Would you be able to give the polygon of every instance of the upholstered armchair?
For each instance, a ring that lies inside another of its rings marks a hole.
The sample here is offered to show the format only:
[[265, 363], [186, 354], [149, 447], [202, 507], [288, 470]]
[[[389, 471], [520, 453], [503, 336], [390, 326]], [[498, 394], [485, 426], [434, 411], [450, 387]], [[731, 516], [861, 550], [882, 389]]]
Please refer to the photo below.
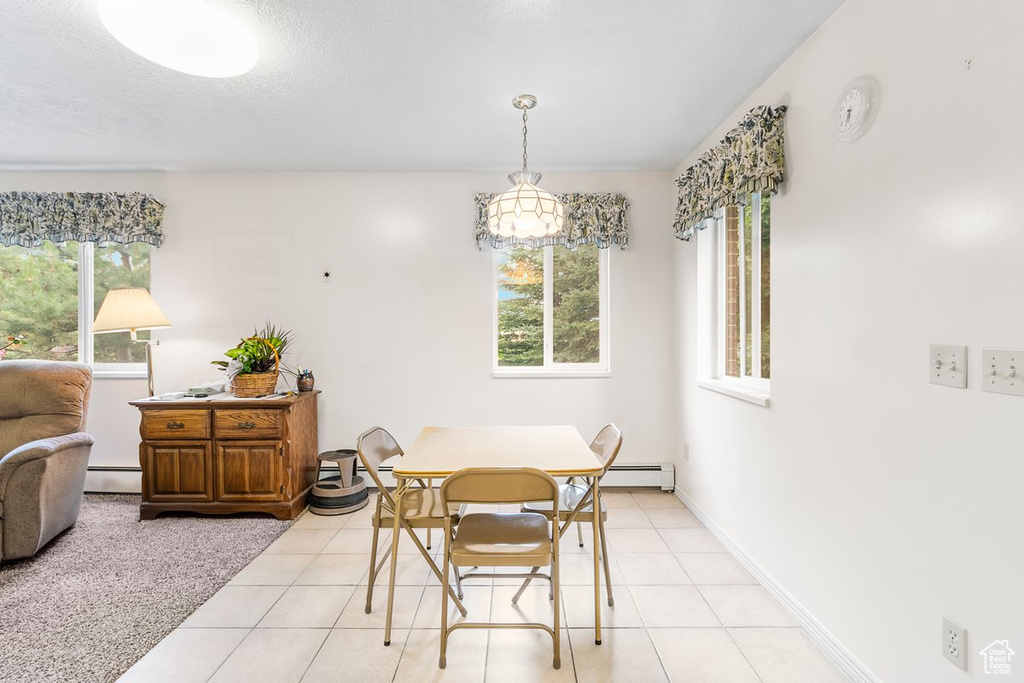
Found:
[[82, 364], [24, 360], [0, 361], [0, 561], [30, 557], [59, 533], [75, 524], [79, 511], [93, 438], [81, 431], [85, 424], [92, 379], [91, 368]]

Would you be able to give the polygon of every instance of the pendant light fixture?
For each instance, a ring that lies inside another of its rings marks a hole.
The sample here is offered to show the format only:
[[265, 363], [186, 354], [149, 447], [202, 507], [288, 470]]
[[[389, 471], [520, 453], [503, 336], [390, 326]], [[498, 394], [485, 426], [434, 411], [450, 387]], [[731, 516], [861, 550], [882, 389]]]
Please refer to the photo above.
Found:
[[532, 238], [548, 237], [561, 232], [565, 219], [565, 213], [563, 204], [551, 194], [537, 186], [542, 174], [530, 172], [528, 168], [527, 141], [527, 111], [537, 105], [537, 98], [529, 94], [522, 94], [512, 99], [513, 106], [523, 111], [523, 169], [509, 174], [508, 179], [514, 185], [511, 189], [493, 198], [488, 205], [488, 228], [491, 233], [501, 237]]

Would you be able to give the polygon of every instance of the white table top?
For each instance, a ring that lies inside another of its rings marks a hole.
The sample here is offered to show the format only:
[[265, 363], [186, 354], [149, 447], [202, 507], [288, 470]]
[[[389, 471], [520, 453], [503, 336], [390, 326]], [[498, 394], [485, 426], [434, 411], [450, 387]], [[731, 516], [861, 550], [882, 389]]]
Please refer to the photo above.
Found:
[[576, 429], [571, 426], [472, 427], [432, 427], [425, 427], [415, 441], [395, 465], [393, 471], [394, 476], [404, 478], [443, 478], [465, 467], [533, 467], [544, 471], [553, 476], [585, 476], [599, 473], [603, 465]]

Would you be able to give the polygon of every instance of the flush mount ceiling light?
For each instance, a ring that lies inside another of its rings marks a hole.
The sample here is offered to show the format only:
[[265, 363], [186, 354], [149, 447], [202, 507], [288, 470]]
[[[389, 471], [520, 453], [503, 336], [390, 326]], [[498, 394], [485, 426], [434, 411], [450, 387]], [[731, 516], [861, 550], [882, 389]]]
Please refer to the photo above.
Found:
[[246, 26], [232, 15], [204, 0], [99, 0], [98, 9], [102, 23], [116, 39], [135, 53], [162, 66], [192, 75], [220, 78], [242, 75], [252, 69], [258, 58], [258, 48], [255, 38]]
[[561, 231], [565, 218], [564, 206], [551, 194], [537, 186], [542, 174], [529, 172], [527, 164], [527, 111], [537, 105], [537, 98], [529, 93], [513, 98], [513, 106], [523, 111], [523, 170], [509, 174], [508, 179], [514, 185], [511, 189], [495, 197], [488, 205], [488, 228], [491, 233], [503, 237], [536, 238], [554, 235]]

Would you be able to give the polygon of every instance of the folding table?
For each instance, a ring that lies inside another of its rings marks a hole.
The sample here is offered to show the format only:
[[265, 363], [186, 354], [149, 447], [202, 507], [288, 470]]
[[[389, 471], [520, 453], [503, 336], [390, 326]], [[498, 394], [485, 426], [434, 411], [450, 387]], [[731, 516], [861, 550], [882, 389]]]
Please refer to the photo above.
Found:
[[[600, 510], [599, 478], [603, 465], [576, 429], [571, 426], [521, 426], [517, 427], [425, 427], [391, 472], [398, 483], [395, 491], [396, 509], [401, 510], [400, 498], [415, 480], [443, 478], [461, 469], [469, 467], [533, 467], [544, 471], [554, 477], [589, 477], [591, 482], [590, 494], [577, 505], [576, 512], [582, 510], [593, 500], [594, 510]], [[601, 643], [600, 559], [599, 526], [595, 522], [593, 529], [594, 587], [595, 607], [595, 643]], [[394, 590], [397, 568], [397, 552], [392, 552], [385, 637], [385, 643], [390, 642]], [[400, 517], [396, 513], [392, 538], [399, 538]], [[561, 528], [560, 534], [574, 522], [574, 514]]]

